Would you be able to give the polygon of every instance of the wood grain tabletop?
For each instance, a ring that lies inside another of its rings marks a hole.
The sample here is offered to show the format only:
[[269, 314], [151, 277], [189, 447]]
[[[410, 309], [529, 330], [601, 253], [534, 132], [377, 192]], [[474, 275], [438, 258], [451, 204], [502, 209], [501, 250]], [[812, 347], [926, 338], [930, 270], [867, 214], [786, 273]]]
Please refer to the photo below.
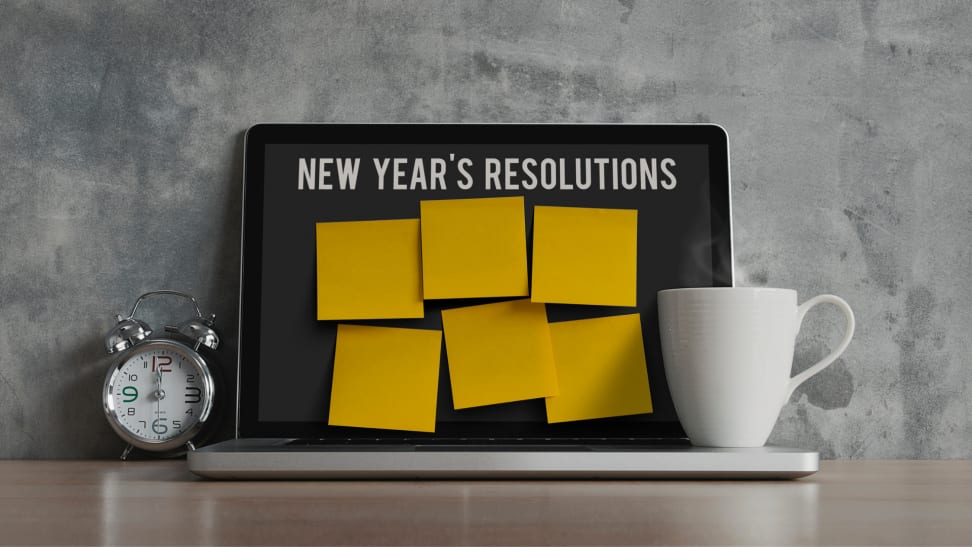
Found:
[[0, 461], [0, 544], [251, 545], [273, 544], [324, 545], [444, 545], [819, 544], [972, 544], [972, 461], [824, 461], [819, 473], [796, 481], [424, 481], [351, 482], [305, 481], [219, 482], [201, 480], [187, 471], [185, 461]]

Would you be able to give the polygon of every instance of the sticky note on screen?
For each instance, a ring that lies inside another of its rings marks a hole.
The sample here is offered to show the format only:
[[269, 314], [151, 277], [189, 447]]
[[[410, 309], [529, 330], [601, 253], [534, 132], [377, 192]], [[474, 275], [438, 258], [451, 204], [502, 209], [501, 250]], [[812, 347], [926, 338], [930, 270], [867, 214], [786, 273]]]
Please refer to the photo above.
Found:
[[316, 223], [317, 284], [317, 320], [333, 320], [419, 318], [424, 316], [421, 280], [420, 224], [418, 219]]
[[460, 199], [420, 201], [424, 298], [431, 299], [524, 296], [529, 295], [524, 208], [524, 199], [520, 197]]
[[545, 306], [524, 299], [445, 310], [441, 311], [454, 406], [458, 409], [544, 397], [559, 394]]
[[429, 432], [434, 432], [442, 335], [442, 331], [339, 324], [337, 333], [328, 425]]
[[549, 324], [560, 395], [546, 398], [547, 420], [551, 423], [649, 413], [653, 411], [647, 372], [640, 314], [627, 315], [553, 323]]
[[538, 206], [534, 209], [533, 240], [533, 273], [531, 299], [535, 302], [615, 306], [636, 306], [637, 264], [637, 210]]

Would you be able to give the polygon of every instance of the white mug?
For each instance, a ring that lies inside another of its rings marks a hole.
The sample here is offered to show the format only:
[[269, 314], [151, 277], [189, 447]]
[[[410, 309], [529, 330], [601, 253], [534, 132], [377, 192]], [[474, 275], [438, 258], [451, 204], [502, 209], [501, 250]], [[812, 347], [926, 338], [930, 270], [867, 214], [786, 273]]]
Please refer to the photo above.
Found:
[[[798, 306], [796, 291], [787, 289], [726, 287], [670, 289], [657, 292], [662, 352], [667, 380], [678, 417], [691, 442], [699, 446], [728, 447], [763, 447], [772, 430], [783, 406], [797, 387], [835, 361], [850, 343], [855, 327], [854, 315], [849, 305], [841, 298], [831, 295], [817, 296]], [[846, 319], [846, 332], [837, 347], [820, 361], [794, 377], [790, 377], [796, 337], [806, 313], [819, 303], [833, 304], [843, 312]]]

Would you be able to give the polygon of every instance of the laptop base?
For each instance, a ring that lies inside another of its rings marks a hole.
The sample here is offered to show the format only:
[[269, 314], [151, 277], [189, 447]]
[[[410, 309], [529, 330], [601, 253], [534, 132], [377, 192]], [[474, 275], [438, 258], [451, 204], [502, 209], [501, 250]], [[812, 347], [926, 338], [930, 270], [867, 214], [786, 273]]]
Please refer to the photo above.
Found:
[[190, 471], [202, 477], [217, 479], [792, 479], [812, 474], [818, 470], [818, 452], [770, 446], [755, 448], [706, 448], [681, 445], [641, 447], [628, 445], [590, 445], [571, 447], [555, 446], [490, 445], [487, 451], [478, 446], [418, 445], [361, 446], [351, 445], [327, 446], [292, 446], [293, 439], [230, 439], [190, 452], [187, 459]]

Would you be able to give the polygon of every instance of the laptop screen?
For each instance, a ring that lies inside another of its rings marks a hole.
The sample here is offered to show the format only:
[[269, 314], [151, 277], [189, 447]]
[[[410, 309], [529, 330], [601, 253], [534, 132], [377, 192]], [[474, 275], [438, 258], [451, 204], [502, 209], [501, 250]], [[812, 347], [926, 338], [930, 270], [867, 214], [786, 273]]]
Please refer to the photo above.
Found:
[[[732, 270], [727, 139], [722, 129], [713, 125], [596, 125], [295, 124], [253, 126], [247, 133], [245, 146], [243, 256], [240, 316], [239, 436], [247, 437], [366, 438], [569, 438], [602, 437], [658, 438], [682, 436], [665, 380], [658, 331], [656, 292], [661, 289], [691, 286], [731, 286]], [[510, 197], [522, 199], [528, 277], [533, 275], [534, 212], [536, 207], [636, 210], [636, 287], [633, 305], [544, 304], [548, 323], [639, 313], [653, 412], [549, 423], [544, 397], [456, 409], [447, 350], [449, 331], [440, 353], [433, 433], [329, 425], [338, 324], [442, 330], [442, 310], [530, 297], [426, 298], [421, 304], [425, 317], [401, 319], [319, 319], [318, 252], [328, 253], [330, 241], [318, 241], [317, 223], [419, 219], [423, 201]]]

